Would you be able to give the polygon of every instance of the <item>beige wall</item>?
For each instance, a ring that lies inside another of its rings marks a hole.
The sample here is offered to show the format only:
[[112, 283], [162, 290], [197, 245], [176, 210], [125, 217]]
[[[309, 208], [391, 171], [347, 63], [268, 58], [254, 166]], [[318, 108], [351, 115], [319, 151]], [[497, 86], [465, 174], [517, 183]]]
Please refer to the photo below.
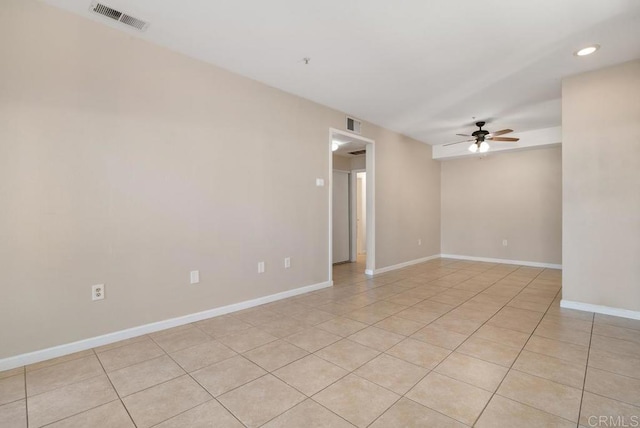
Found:
[[333, 156], [333, 169], [337, 170], [346, 171], [350, 171], [351, 169], [351, 160], [348, 158], [342, 156], [334, 155]]
[[[156, 46], [107, 27], [32, 0], [6, 0], [0, 18], [0, 299], [0, 358], [31, 351], [317, 283], [328, 281], [328, 187], [315, 187], [316, 176], [329, 181], [328, 129], [344, 127], [344, 114]], [[363, 135], [376, 141], [377, 268], [439, 252], [439, 164], [431, 159], [431, 147], [365, 122]], [[105, 282], [107, 299], [91, 303], [90, 286]], [[188, 285], [189, 270], [200, 269], [201, 284]], [[292, 269], [281, 269], [283, 257], [292, 256]], [[257, 275], [257, 261], [266, 261], [266, 274]], [[414, 242], [419, 235], [425, 244], [418, 249]]]
[[[494, 153], [484, 158], [476, 157], [442, 162], [442, 254], [448, 254], [558, 264], [562, 264], [562, 212], [561, 163], [562, 153], [560, 147], [505, 153]], [[507, 240], [508, 246], [502, 246], [503, 239]]]
[[563, 83], [563, 231], [564, 264], [563, 283], [563, 299], [572, 301], [640, 311], [640, 59], [625, 64], [568, 78]]

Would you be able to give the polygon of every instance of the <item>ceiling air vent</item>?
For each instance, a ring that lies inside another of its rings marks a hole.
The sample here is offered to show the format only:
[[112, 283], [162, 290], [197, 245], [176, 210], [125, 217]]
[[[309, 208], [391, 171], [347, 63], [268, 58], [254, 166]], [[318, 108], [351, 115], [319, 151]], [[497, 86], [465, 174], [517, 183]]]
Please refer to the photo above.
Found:
[[362, 122], [354, 118], [347, 116], [346, 119], [346, 129], [353, 132], [357, 134], [361, 134], [361, 130]]
[[95, 2], [91, 4], [90, 10], [95, 13], [99, 14], [117, 21], [129, 26], [137, 29], [143, 31], [148, 27], [148, 23], [137, 18], [131, 16], [122, 12], [109, 7], [100, 3]]
[[349, 154], [354, 155], [361, 155], [366, 153], [366, 149], [362, 149], [364, 150], [360, 150], [349, 152]]

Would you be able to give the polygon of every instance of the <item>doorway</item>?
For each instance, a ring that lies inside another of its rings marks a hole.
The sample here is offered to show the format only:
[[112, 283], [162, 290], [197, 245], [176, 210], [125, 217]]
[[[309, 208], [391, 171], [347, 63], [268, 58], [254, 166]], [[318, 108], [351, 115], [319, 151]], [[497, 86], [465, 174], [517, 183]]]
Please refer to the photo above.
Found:
[[349, 132], [334, 129], [330, 129], [329, 154], [330, 152], [330, 174], [332, 178], [329, 195], [329, 280], [333, 282], [333, 265], [337, 263], [352, 263], [351, 269], [357, 269], [368, 275], [372, 275], [375, 268], [375, 232], [374, 175], [374, 141]]

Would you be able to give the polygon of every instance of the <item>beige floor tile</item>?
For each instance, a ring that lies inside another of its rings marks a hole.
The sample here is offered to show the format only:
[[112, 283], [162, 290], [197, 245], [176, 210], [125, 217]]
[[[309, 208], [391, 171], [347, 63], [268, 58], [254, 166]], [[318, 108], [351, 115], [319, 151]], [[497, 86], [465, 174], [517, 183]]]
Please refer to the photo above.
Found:
[[233, 313], [231, 315], [243, 321], [253, 325], [257, 327], [266, 323], [274, 321], [283, 317], [281, 314], [259, 307], [257, 308], [252, 308]]
[[[604, 427], [606, 426], [633, 427], [633, 421], [640, 422], [640, 408], [632, 405], [598, 395], [585, 391], [584, 393], [580, 415], [580, 423], [586, 427], [592, 427], [596, 426]], [[601, 423], [600, 417], [605, 417], [605, 422]]]
[[195, 326], [190, 325], [186, 328], [157, 336], [152, 336], [153, 340], [167, 353], [175, 352], [183, 349], [205, 343], [211, 341], [211, 337]]
[[100, 353], [109, 350], [139, 342], [147, 341], [151, 338], [146, 334], [144, 335], [138, 336], [118, 341], [101, 346], [97, 347], [92, 350], [82, 351], [87, 354], [82, 356], [88, 356], [94, 353]]
[[448, 314], [432, 323], [433, 326], [465, 335], [469, 335], [476, 331], [482, 324], [482, 322], [460, 318], [455, 317]]
[[357, 369], [354, 373], [359, 376], [386, 388], [398, 394], [403, 395], [427, 374], [429, 370], [386, 354], [382, 354], [369, 362]]
[[424, 367], [428, 369], [432, 369], [436, 366], [449, 355], [451, 351], [446, 349], [442, 348], [423, 342], [408, 338], [391, 348], [386, 353], [414, 364]]
[[324, 406], [358, 427], [366, 427], [396, 402], [401, 397], [373, 383], [352, 374], [351, 374], [330, 386], [314, 396], [314, 400], [318, 402]]
[[211, 393], [215, 397], [216, 397], [228, 391], [251, 381], [267, 373], [267, 372], [252, 362], [241, 356], [236, 356], [196, 371], [192, 373], [193, 378]]
[[588, 367], [584, 390], [587, 391], [640, 407], [640, 379], [632, 378], [619, 375], [591, 367]]
[[123, 398], [123, 402], [138, 428], [144, 428], [152, 426], [212, 399], [210, 395], [188, 375], [180, 377]]
[[591, 341], [591, 349], [601, 350], [637, 357], [640, 353], [640, 344], [631, 341], [623, 340], [607, 336], [603, 336], [593, 333]]
[[540, 326], [544, 327], [549, 326], [558, 326], [562, 327], [576, 331], [585, 332], [590, 334], [594, 327], [592, 322], [571, 317], [558, 316], [553, 314], [546, 314], [541, 321]]
[[524, 349], [533, 352], [561, 359], [571, 363], [582, 364], [586, 364], [588, 353], [588, 347], [568, 343], [533, 335], [528, 341]]
[[0, 379], [4, 379], [8, 377], [12, 377], [18, 375], [23, 375], [24, 377], [25, 372], [25, 368], [24, 366], [12, 369], [3, 371], [0, 371]]
[[0, 406], [0, 427], [15, 428], [27, 428], [26, 407], [26, 400], [24, 399]]
[[243, 428], [244, 426], [216, 400], [211, 400], [171, 418], [155, 426], [154, 428]]
[[341, 367], [349, 371], [352, 371], [379, 355], [380, 352], [347, 339], [346, 338], [316, 352], [316, 355]]
[[6, 404], [15, 401], [26, 398], [25, 389], [25, 376], [21, 374], [14, 376], [5, 378], [0, 380], [0, 405]]
[[27, 385], [27, 394], [31, 396], [97, 376], [105, 372], [95, 355], [68, 361], [36, 370], [29, 370], [26, 375]]
[[510, 370], [497, 392], [497, 394], [574, 422], [577, 422], [582, 392], [581, 390], [557, 383], [549, 380], [534, 376], [514, 370]]
[[374, 422], [370, 427], [373, 428], [423, 428], [427, 427], [448, 428], [464, 428], [466, 425], [406, 398], [402, 398]]
[[285, 340], [309, 352], [314, 352], [331, 344], [341, 339], [342, 337], [317, 328], [311, 328], [287, 337]]
[[508, 369], [504, 367], [455, 352], [450, 355], [434, 369], [436, 372], [467, 383], [494, 393], [500, 383], [506, 375]]
[[411, 338], [444, 348], [451, 350], [456, 348], [466, 340], [468, 336], [448, 330], [446, 330], [433, 324], [431, 324], [411, 335]]
[[414, 321], [420, 323], [424, 325], [430, 323], [435, 320], [442, 316], [440, 313], [425, 311], [427, 310], [418, 309], [414, 307], [409, 308], [395, 314], [396, 316]]
[[553, 323], [542, 325], [535, 329], [534, 335], [578, 345], [585, 346], [589, 346], [591, 335], [589, 332], [577, 331], [570, 327], [566, 327]]
[[498, 395], [494, 395], [479, 419], [475, 426], [479, 428], [495, 428], [500, 427], [509, 428], [513, 427], [524, 428], [537, 428], [541, 427], [550, 428], [575, 428], [575, 422], [570, 421]]
[[303, 401], [305, 396], [272, 375], [269, 374], [227, 393], [219, 397], [219, 401], [237, 417], [242, 422], [249, 427], [257, 427], [267, 422]]
[[566, 385], [571, 386], [575, 388], [582, 389], [584, 382], [585, 371], [586, 367], [582, 364], [569, 363], [560, 359], [523, 350], [513, 366], [513, 368], [526, 373], [544, 378]]
[[491, 397], [491, 393], [484, 390], [437, 373], [433, 372], [429, 374], [411, 390], [407, 393], [406, 397], [450, 417], [471, 426], [480, 414]]
[[599, 314], [595, 314], [595, 318], [594, 320], [595, 324], [603, 324], [633, 329], [640, 330], [640, 320], [631, 319], [627, 318], [623, 318], [609, 315]]
[[369, 327], [349, 336], [349, 339], [368, 347], [380, 351], [384, 351], [390, 348], [404, 339], [406, 337], [389, 331], [374, 327]]
[[192, 372], [212, 364], [219, 362], [237, 355], [237, 353], [221, 343], [214, 340], [213, 340], [172, 353], [171, 356], [182, 368], [188, 372]]
[[349, 312], [343, 315], [344, 317], [368, 324], [374, 324], [390, 316], [385, 314], [366, 307], [360, 309]]
[[278, 340], [254, 349], [245, 353], [244, 356], [266, 370], [270, 372], [282, 367], [307, 355], [308, 355], [308, 352], [289, 343], [283, 340]]
[[478, 338], [472, 336], [457, 349], [457, 352], [506, 367], [510, 367], [518, 355], [520, 350], [503, 344]]
[[241, 331], [246, 330], [252, 327], [252, 325], [236, 318], [230, 315], [225, 315], [200, 321], [195, 323], [197, 327], [213, 337], [217, 338], [237, 333]]
[[81, 413], [47, 426], [47, 428], [86, 428], [90, 427], [111, 428], [135, 428], [134, 424], [120, 400], [116, 400], [109, 403]]
[[550, 305], [546, 303], [532, 302], [516, 298], [515, 297], [507, 306], [523, 309], [540, 312], [545, 312]]
[[450, 311], [456, 306], [428, 300], [426, 300], [419, 303], [414, 306], [417, 309], [423, 310], [428, 312], [440, 314], [444, 314]]
[[33, 428], [39, 427], [85, 411], [117, 399], [117, 395], [106, 375], [101, 375], [34, 396], [29, 398], [28, 409], [29, 426]]
[[292, 315], [292, 317], [308, 324], [312, 325], [316, 325], [327, 321], [338, 316], [327, 312], [315, 309], [309, 309], [307, 311]]
[[418, 322], [395, 316], [391, 316], [377, 323], [373, 326], [379, 328], [404, 336], [408, 336], [414, 333], [423, 327], [423, 324]]
[[593, 334], [611, 337], [618, 339], [630, 341], [637, 343], [640, 343], [640, 330], [605, 324], [596, 323], [593, 327]]
[[149, 338], [124, 346], [111, 349], [96, 354], [107, 372], [116, 370], [138, 363], [158, 357], [164, 354], [163, 350]]
[[241, 353], [248, 351], [278, 339], [278, 338], [255, 327], [248, 329], [226, 336], [220, 337], [218, 340], [235, 351]]
[[489, 340], [519, 349], [523, 348], [531, 335], [524, 333], [491, 325], [482, 325], [474, 334], [474, 336], [487, 340]]
[[[59, 364], [61, 363], [78, 359], [94, 355], [94, 351], [90, 349], [82, 351], [47, 360], [32, 364], [29, 365], [25, 368], [27, 372]], [[144, 336], [145, 337], [125, 340], [125, 341], [117, 342], [114, 344], [104, 346], [106, 347], [112, 346], [116, 347], [122, 342], [127, 342], [137, 340], [148, 340], [148, 337]]]
[[304, 330], [309, 328], [310, 325], [290, 317], [284, 317], [277, 319], [258, 326], [259, 328], [276, 337], [283, 338]]
[[333, 364], [314, 355], [309, 355], [284, 367], [274, 372], [274, 375], [303, 393], [309, 396], [313, 395], [348, 374], [347, 371]]
[[589, 366], [615, 373], [621, 375], [640, 379], [640, 356], [636, 358], [629, 355], [618, 354], [613, 352], [608, 352], [603, 350], [591, 349], [588, 362]]
[[346, 318], [342, 317], [338, 317], [333, 319], [317, 325], [317, 328], [321, 329], [334, 334], [344, 337], [348, 336], [369, 326], [364, 323]]
[[306, 427], [329, 428], [353, 428], [353, 425], [320, 405], [311, 399], [307, 399], [264, 425], [263, 428], [295, 428]]
[[142, 390], [178, 377], [185, 374], [184, 370], [167, 355], [163, 356], [127, 367], [116, 371], [110, 372], [108, 376], [120, 397], [124, 397]]

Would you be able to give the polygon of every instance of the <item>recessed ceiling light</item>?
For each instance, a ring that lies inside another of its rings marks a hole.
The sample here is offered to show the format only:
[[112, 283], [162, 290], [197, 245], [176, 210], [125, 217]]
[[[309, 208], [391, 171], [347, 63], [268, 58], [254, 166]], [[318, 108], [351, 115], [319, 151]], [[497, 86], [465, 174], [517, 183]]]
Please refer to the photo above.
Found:
[[581, 49], [575, 52], [574, 55], [579, 56], [586, 56], [591, 54], [597, 51], [600, 47], [600, 45], [595, 44]]

